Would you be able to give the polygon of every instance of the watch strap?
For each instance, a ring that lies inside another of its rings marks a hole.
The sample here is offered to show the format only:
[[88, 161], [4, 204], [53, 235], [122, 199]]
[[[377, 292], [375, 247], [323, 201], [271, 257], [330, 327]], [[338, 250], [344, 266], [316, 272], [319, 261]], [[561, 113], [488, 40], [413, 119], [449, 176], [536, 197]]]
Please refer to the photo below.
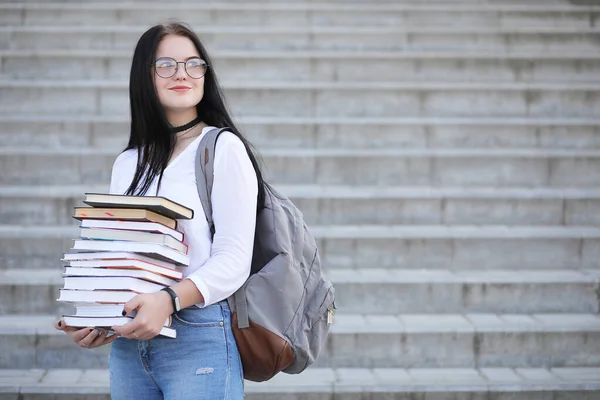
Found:
[[179, 299], [176, 293], [170, 287], [166, 287], [160, 290], [165, 291], [170, 295], [172, 302], [174, 313], [179, 311], [180, 309]]

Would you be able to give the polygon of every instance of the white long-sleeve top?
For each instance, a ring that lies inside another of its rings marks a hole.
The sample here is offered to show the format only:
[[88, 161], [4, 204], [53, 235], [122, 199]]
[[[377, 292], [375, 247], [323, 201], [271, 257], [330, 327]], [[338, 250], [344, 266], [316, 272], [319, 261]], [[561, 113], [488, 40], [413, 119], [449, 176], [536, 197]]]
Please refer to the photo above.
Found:
[[[205, 127], [198, 138], [188, 145], [167, 167], [164, 172], [160, 190], [156, 193], [157, 177], [145, 195], [152, 196], [163, 196], [194, 210], [194, 217], [190, 220], [179, 219], [177, 230], [184, 232], [184, 242], [189, 246], [188, 251], [191, 260], [189, 266], [180, 268], [184, 274], [184, 278], [192, 280], [206, 301], [197, 307], [204, 307], [225, 299], [238, 290], [249, 276], [253, 247], [256, 218], [257, 196], [257, 178], [249, 157], [241, 140], [231, 132], [223, 132], [217, 141], [214, 164], [214, 180], [211, 197], [216, 232], [212, 243], [209, 229], [197, 190], [195, 174], [196, 151], [202, 136], [213, 127]], [[132, 149], [124, 152], [118, 156], [113, 165], [110, 189], [110, 194], [124, 194], [131, 183], [135, 172], [137, 160], [137, 149]]]

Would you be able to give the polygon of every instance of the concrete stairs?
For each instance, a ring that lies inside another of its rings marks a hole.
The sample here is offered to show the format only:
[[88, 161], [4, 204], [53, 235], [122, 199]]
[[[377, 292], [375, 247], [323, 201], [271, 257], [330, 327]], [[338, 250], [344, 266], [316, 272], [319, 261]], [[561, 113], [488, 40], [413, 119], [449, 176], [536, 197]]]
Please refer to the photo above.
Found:
[[264, 158], [267, 178], [299, 205], [317, 238], [328, 275], [336, 286], [338, 309], [326, 351], [311, 369], [298, 376], [281, 375], [266, 384], [246, 383], [247, 398], [253, 400], [408, 400], [555, 400], [600, 398], [600, 28], [600, 7], [559, 1], [449, 0], [387, 3], [352, 0], [243, 2], [238, 0], [225, 3], [170, 2], [136, 2], [0, 2], [0, 339], [0, 400], [108, 399], [107, 348], [81, 350], [51, 325], [66, 309], [55, 301], [61, 282], [61, 257], [78, 231], [70, 215], [85, 191], [106, 191], [113, 160], [126, 143], [128, 132], [127, 82], [133, 45], [145, 28], [167, 17], [179, 17], [191, 23], [207, 46], [237, 120]]

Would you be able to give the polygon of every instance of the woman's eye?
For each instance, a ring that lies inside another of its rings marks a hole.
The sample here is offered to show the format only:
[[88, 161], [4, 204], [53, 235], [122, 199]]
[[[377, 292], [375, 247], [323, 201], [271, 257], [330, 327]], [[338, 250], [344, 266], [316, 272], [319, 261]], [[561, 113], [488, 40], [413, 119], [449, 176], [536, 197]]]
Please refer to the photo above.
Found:
[[176, 64], [173, 60], [166, 58], [168, 59], [161, 59], [157, 60], [155, 64], [156, 68], [173, 68], [177, 65]]
[[187, 65], [188, 68], [203, 68], [206, 64], [205, 62], [199, 59], [191, 59], [193, 60], [188, 60]]

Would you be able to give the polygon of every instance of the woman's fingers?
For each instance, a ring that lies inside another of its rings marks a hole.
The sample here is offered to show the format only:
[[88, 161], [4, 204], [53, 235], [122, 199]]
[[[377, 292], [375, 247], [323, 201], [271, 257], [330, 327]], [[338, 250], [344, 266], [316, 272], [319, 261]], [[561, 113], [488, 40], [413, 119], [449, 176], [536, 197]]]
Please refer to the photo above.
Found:
[[[120, 336], [113, 331], [108, 329], [87, 327], [85, 328], [79, 328], [67, 326], [63, 321], [56, 321], [54, 324], [55, 329], [64, 331], [66, 333], [70, 336], [72, 340], [80, 346], [86, 348], [92, 348], [111, 343]], [[107, 338], [108, 332], [114, 332], [111, 336]]]
[[64, 321], [60, 320], [54, 323], [54, 328], [58, 330], [61, 330], [67, 332], [67, 333], [76, 331], [83, 328], [71, 327], [66, 325]]
[[61, 320], [54, 322], [54, 325], [55, 329], [64, 331], [72, 337], [74, 332], [82, 331], [82, 332], [75, 337], [79, 337], [79, 335], [83, 335], [83, 331], [83, 330], [88, 329], [89, 331], [90, 327], [86, 328], [84, 328], [74, 327], [68, 326]]
[[103, 342], [106, 336], [107, 331], [104, 329], [96, 328], [92, 333], [92, 337], [90, 342], [88, 343], [86, 347], [92, 348], [100, 346]]
[[108, 331], [107, 329], [103, 329], [97, 328], [96, 331], [98, 333], [89, 347], [97, 347], [103, 345], [103, 344], [107, 337]]
[[91, 344], [97, 337], [99, 333], [97, 329], [91, 328], [83, 328], [73, 333], [71, 337], [79, 346], [88, 348]]
[[97, 346], [95, 347], [106, 345], [111, 343], [115, 340], [121, 336], [117, 334], [114, 334], [109, 337], [107, 336], [109, 331], [105, 330], [105, 332], [94, 342], [94, 346]]
[[105, 329], [98, 329], [97, 327], [96, 331], [99, 333], [88, 346], [89, 348], [93, 348], [105, 345], [111, 343], [119, 337], [119, 335], [115, 334], [114, 334], [109, 337], [108, 338], [108, 333], [112, 331]]

